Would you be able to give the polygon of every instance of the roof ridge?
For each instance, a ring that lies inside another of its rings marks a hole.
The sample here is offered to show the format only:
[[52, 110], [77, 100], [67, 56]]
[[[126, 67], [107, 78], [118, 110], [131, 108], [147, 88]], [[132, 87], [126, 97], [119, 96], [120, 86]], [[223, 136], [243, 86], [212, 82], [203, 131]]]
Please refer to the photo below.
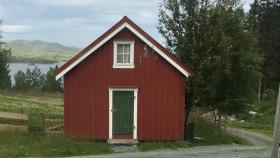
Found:
[[[99, 48], [98, 45], [100, 46], [102, 45], [110, 39], [120, 31], [125, 28], [127, 28], [131, 31], [135, 34], [136, 33], [132, 31], [134, 29], [139, 35], [136, 36], [141, 36], [149, 42], [154, 46], [158, 48], [160, 52], [164, 53], [162, 54], [158, 53], [169, 62], [175, 62], [175, 65], [171, 63], [174, 66], [186, 76], [190, 75], [194, 75], [193, 74], [192, 70], [182, 63], [181, 63], [177, 57], [165, 48], [154, 39], [131, 20], [126, 16], [125, 16], [115, 24], [109, 29], [90, 44], [85, 48], [82, 50], [69, 60], [63, 65], [55, 71], [56, 75], [56, 79], [60, 78], [61, 77], [82, 61], [89, 55], [95, 51], [94, 48]], [[187, 74], [183, 73], [184, 69], [185, 70]], [[129, 29], [130, 26], [132, 30]], [[152, 48], [155, 49], [157, 48]], [[168, 57], [163, 57], [166, 56]]]

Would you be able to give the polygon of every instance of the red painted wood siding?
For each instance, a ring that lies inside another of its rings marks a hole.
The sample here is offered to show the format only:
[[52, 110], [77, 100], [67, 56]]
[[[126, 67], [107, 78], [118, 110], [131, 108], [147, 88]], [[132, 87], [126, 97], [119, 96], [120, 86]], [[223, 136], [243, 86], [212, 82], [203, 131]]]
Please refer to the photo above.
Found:
[[[138, 140], [174, 140], [183, 139], [184, 121], [184, 106], [185, 98], [183, 85], [185, 78], [182, 74], [150, 48], [147, 45], [148, 51], [147, 56], [144, 55], [144, 49], [145, 43], [128, 30], [124, 29], [95, 52], [64, 76], [64, 98], [65, 108], [64, 112], [65, 122], [65, 134], [67, 135], [84, 137], [98, 139], [108, 139], [109, 131], [109, 87], [119, 87], [138, 88], [138, 125], [137, 136]], [[112, 68], [113, 62], [113, 40], [135, 40], [134, 61], [135, 69], [116, 69]]]

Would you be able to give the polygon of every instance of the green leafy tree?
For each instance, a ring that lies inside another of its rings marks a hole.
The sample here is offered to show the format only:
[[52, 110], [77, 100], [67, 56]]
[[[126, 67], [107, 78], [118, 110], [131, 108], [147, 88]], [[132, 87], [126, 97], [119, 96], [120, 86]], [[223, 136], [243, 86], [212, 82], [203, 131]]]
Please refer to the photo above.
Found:
[[28, 83], [27, 88], [27, 90], [40, 91], [42, 88], [43, 80], [42, 82], [42, 77], [41, 77], [42, 75], [40, 70], [36, 65], [33, 70], [30, 70], [28, 67], [25, 74], [26, 78], [26, 82]]
[[25, 89], [29, 91], [33, 90], [32, 85], [32, 71], [28, 68], [27, 67], [25, 74], [27, 86], [26, 88], [28, 89]]
[[164, 1], [160, 9], [159, 18], [159, 30], [165, 39], [167, 45], [170, 50], [176, 52], [176, 54], [183, 62], [187, 64], [193, 69], [195, 73], [194, 77], [188, 79], [186, 89], [192, 105], [207, 107], [209, 109], [218, 109], [223, 114], [236, 114], [246, 110], [246, 108], [253, 100], [256, 95], [257, 80], [261, 62], [261, 57], [258, 51], [256, 40], [253, 33], [247, 29], [245, 12], [236, 0], [229, 0], [219, 1], [211, 4], [206, 0], [183, 0], [179, 1], [173, 0]]
[[40, 69], [36, 66], [35, 66], [31, 73], [30, 78], [31, 82], [31, 86], [33, 90], [38, 91], [40, 91], [41, 90], [43, 86], [43, 82], [42, 75]]
[[[54, 72], [54, 68], [50, 68], [46, 75], [45, 74], [44, 89], [46, 91], [57, 91], [62, 92], [62, 83], [61, 79], [57, 80], [55, 78]], [[56, 65], [56, 67], [55, 70], [57, 67]]]
[[203, 36], [204, 36], [202, 30], [208, 26], [207, 22], [209, 21], [207, 16], [210, 5], [208, 0], [203, 1], [191, 0], [183, 0], [179, 1], [173, 0], [165, 0], [160, 8], [159, 15], [159, 25], [158, 27], [159, 31], [165, 39], [167, 47], [170, 51], [174, 52], [177, 57], [183, 62], [188, 64], [194, 70], [195, 74], [195, 78], [188, 78], [186, 89], [187, 94], [190, 105], [196, 105], [203, 104], [200, 99], [201, 93], [199, 86], [202, 85], [202, 78], [201, 71], [198, 70], [201, 66], [201, 60], [200, 56], [204, 56], [203, 55], [206, 48], [201, 44], [206, 42]]
[[36, 67], [32, 70], [31, 70], [28, 68], [27, 67], [26, 73], [19, 71], [15, 74], [14, 79], [15, 77], [15, 84], [14, 88], [18, 90], [27, 91], [47, 91], [51, 92], [56, 91], [62, 92], [62, 81], [61, 79], [57, 80], [55, 80], [54, 69], [52, 68], [50, 68], [46, 75], [41, 73], [40, 69], [37, 67]]
[[23, 71], [19, 71], [14, 75], [15, 83], [14, 88], [17, 90], [26, 91], [24, 90], [29, 90], [30, 88], [30, 84], [27, 82], [25, 73]]
[[[8, 61], [11, 55], [11, 49], [8, 48], [5, 43], [1, 42], [1, 39], [2, 37], [0, 33], [0, 89], [7, 89], [11, 88], [11, 78], [9, 74], [10, 70], [9, 71], [9, 66]], [[0, 24], [1, 26], [1, 22], [0, 20]]]
[[280, 42], [280, 0], [255, 0], [250, 9], [248, 18], [249, 24], [249, 28], [254, 31], [258, 38], [258, 42], [260, 49], [264, 55], [264, 59], [262, 68], [263, 80], [263, 93], [268, 89], [272, 89], [277, 92], [280, 81]]

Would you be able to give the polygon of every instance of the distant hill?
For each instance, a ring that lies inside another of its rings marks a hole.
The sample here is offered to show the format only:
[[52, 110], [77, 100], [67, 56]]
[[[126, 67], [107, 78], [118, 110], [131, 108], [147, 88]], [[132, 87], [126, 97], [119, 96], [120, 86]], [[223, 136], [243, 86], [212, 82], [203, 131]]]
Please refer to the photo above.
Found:
[[73, 55], [81, 50], [80, 48], [64, 46], [64, 45], [57, 43], [40, 41], [40, 40], [31, 41], [27, 40], [15, 40], [11, 41], [7, 41], [7, 45], [13, 50], [11, 61], [9, 62], [20, 62], [41, 63], [50, 63], [61, 62], [65, 62], [70, 59]]

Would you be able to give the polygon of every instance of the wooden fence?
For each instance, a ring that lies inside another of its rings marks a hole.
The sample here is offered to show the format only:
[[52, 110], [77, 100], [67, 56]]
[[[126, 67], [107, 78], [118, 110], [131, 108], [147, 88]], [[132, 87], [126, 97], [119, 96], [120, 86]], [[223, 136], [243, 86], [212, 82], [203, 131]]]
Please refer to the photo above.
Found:
[[8, 131], [6, 130], [13, 131], [17, 131], [28, 132], [28, 125], [27, 127], [26, 123], [28, 120], [28, 116], [27, 114], [19, 113], [4, 112], [0, 112], [0, 131]]
[[52, 136], [62, 136], [64, 133], [64, 121], [63, 116], [50, 116], [43, 114], [42, 113], [43, 130], [44, 134], [49, 137]]

